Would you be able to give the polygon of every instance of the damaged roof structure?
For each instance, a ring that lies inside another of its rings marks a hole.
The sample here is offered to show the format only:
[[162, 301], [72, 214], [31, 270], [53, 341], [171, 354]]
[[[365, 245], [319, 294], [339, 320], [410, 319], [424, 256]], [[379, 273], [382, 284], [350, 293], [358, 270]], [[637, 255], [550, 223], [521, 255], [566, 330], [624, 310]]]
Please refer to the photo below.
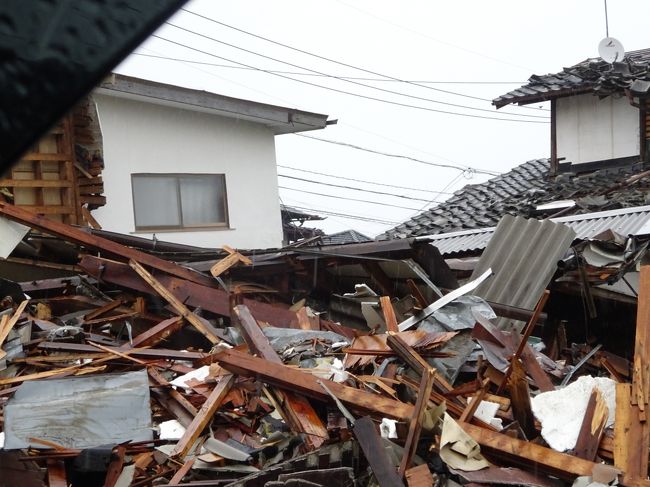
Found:
[[[65, 151], [44, 161], [65, 162], [67, 176], [91, 179], [87, 194], [76, 193], [67, 178], [45, 186], [34, 171], [29, 193], [44, 204], [19, 203], [21, 183], [6, 184], [0, 204], [0, 232], [3, 256], [0, 266], [0, 484], [50, 487], [197, 486], [327, 487], [333, 485], [394, 487], [504, 485], [562, 486], [647, 485], [650, 438], [650, 268], [645, 257], [650, 238], [645, 192], [645, 99], [623, 68], [592, 63], [558, 78], [577, 85], [580, 72], [589, 83], [553, 94], [550, 161], [534, 161], [481, 185], [467, 187], [444, 204], [387, 233], [385, 240], [370, 241], [357, 232], [311, 238], [275, 249], [207, 248], [103, 230], [91, 218], [92, 205], [103, 204], [100, 153], [78, 168], [71, 157], [73, 145], [58, 125], [48, 136], [52, 147], [65, 143]], [[587, 119], [597, 106], [613, 116], [600, 130], [614, 132], [618, 143], [594, 147], [591, 130], [567, 130], [576, 119]], [[118, 77], [105, 90], [159, 92], [167, 88]], [[284, 207], [285, 223], [305, 222], [317, 217]], [[550, 90], [524, 88], [509, 97], [549, 96]], [[639, 56], [627, 60], [629, 71], [644, 81]], [[92, 121], [83, 116], [79, 127], [92, 134]], [[603, 100], [596, 97], [604, 85], [613, 87]], [[633, 115], [639, 131], [629, 136]], [[213, 101], [227, 104], [233, 101], [217, 96]], [[49, 168], [38, 156], [38, 170]]]

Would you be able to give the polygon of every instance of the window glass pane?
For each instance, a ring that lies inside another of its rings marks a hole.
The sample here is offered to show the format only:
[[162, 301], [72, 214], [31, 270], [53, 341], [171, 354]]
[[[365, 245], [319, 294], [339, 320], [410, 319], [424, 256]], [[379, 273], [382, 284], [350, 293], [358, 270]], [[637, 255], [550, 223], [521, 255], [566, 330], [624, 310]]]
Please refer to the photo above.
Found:
[[188, 226], [206, 224], [224, 223], [227, 221], [225, 204], [224, 175], [199, 175], [195, 176], [180, 176], [181, 200], [181, 204], [183, 220], [183, 225]]
[[177, 178], [172, 176], [133, 175], [132, 180], [136, 227], [150, 227], [181, 226], [177, 186]]

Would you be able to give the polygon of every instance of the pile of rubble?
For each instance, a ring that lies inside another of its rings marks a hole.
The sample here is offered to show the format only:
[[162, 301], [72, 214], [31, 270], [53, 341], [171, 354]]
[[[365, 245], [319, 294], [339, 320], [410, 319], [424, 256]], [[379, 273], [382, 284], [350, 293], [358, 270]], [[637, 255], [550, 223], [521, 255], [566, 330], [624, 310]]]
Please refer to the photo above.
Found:
[[[470, 281], [441, 291], [440, 284], [455, 279], [437, 251], [407, 241], [349, 245], [344, 252], [298, 249], [249, 256], [228, 247], [213, 260], [207, 252], [187, 259], [160, 246], [149, 253], [88, 231], [51, 221], [10, 205], [0, 204], [1, 215], [28, 227], [30, 245], [48, 238], [48, 252], [58, 245], [74, 251], [73, 263], [49, 256], [76, 276], [0, 283], [0, 443], [0, 485], [48, 486], [340, 486], [573, 485], [641, 484], [647, 478], [649, 429], [646, 414], [650, 388], [650, 366], [645, 354], [650, 340], [650, 270], [642, 265], [634, 358], [630, 361], [598, 346], [570, 346], [557, 338], [545, 351], [534, 335], [549, 297], [548, 278], [533, 295], [534, 309], [511, 308], [487, 299], [481, 289], [501, 274], [478, 263]], [[326, 283], [332, 275], [359, 285], [343, 293]], [[556, 250], [564, 255], [573, 240], [568, 236]], [[503, 326], [502, 320], [524, 320], [523, 326]], [[625, 262], [640, 262], [645, 246]], [[278, 264], [290, 268], [281, 277]], [[328, 272], [313, 272], [323, 264]]]

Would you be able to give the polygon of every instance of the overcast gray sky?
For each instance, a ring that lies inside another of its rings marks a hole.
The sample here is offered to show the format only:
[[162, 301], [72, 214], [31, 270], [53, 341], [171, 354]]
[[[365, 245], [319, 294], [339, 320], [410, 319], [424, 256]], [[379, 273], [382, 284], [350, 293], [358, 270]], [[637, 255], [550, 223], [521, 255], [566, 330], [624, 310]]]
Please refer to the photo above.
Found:
[[[430, 163], [474, 168], [482, 171], [503, 172], [530, 159], [549, 157], [548, 105], [536, 105], [531, 108], [509, 107], [496, 111], [488, 101], [517, 86], [531, 75], [555, 72], [597, 54], [597, 43], [606, 35], [603, 0], [547, 0], [541, 3], [516, 0], [416, 1], [346, 0], [315, 1], [311, 0], [241, 0], [234, 2], [192, 0], [177, 14], [152, 37], [141, 46], [128, 58], [115, 72], [237, 97], [327, 114], [339, 124], [305, 134], [383, 152], [411, 157]], [[281, 201], [288, 205], [334, 213], [318, 226], [330, 232], [353, 228], [372, 237], [446, 197], [464, 185], [483, 182], [491, 176], [380, 155], [292, 135], [276, 136], [278, 174], [321, 182], [327, 185], [279, 176]], [[628, 51], [650, 47], [647, 25], [650, 14], [650, 0], [608, 0], [610, 35], [620, 40]], [[246, 32], [342, 63], [335, 63], [275, 44]], [[331, 184], [396, 194], [391, 196], [336, 187]], [[410, 188], [404, 189], [346, 180], [342, 177]], [[418, 82], [403, 83], [388, 78]], [[317, 74], [353, 79], [343, 80]], [[374, 204], [344, 198], [378, 202]]]

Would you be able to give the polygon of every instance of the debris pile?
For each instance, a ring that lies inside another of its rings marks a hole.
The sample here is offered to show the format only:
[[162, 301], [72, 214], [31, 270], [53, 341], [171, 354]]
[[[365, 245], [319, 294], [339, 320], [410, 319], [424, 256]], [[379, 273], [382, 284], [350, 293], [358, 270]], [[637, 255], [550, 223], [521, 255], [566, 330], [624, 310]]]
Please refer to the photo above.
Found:
[[[546, 351], [533, 334], [541, 322], [551, 323], [548, 286], [561, 255], [571, 255], [572, 235], [560, 228], [546, 233], [556, 244], [549, 249], [542, 236], [534, 274], [512, 260], [497, 258], [489, 245], [469, 281], [461, 286], [434, 247], [407, 240], [353, 244], [338, 250], [289, 248], [253, 256], [226, 247], [215, 259], [209, 252], [184, 254], [182, 248], [141, 250], [126, 236], [101, 235], [40, 217], [10, 205], [0, 204], [0, 214], [31, 229], [23, 244], [48, 241], [49, 260], [76, 271], [69, 277], [0, 283], [0, 485], [51, 486], [309, 486], [604, 485], [637, 485], [647, 480], [649, 427], [646, 413], [650, 391], [650, 268], [641, 265], [634, 357], [630, 360], [591, 344], [567, 345], [565, 323], [556, 323]], [[583, 262], [565, 262], [564, 282], [606, 279], [641, 260], [644, 246], [604, 272]], [[515, 293], [497, 293], [497, 283], [516, 282], [519, 298], [534, 303], [533, 309], [509, 304]]]

